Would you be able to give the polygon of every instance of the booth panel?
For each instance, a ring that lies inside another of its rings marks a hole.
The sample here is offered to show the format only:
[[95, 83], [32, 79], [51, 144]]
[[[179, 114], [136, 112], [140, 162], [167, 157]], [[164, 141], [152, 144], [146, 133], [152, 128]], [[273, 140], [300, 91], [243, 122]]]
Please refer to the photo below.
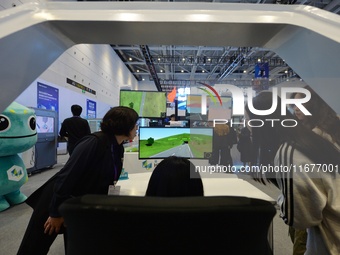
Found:
[[35, 111], [37, 123], [37, 127], [38, 139], [35, 145], [34, 150], [34, 157], [35, 161], [33, 167], [27, 169], [27, 172], [30, 173], [44, 169], [53, 167], [57, 162], [57, 149], [58, 141], [57, 143], [58, 131], [58, 112], [54, 111], [37, 108], [31, 108]]

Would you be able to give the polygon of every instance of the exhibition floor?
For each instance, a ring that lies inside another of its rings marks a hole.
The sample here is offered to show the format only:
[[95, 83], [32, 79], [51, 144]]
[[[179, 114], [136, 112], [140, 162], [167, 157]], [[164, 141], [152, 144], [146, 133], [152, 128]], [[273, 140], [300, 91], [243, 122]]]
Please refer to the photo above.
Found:
[[[24, 203], [13, 207], [0, 213], [0, 255], [15, 255], [19, 246], [28, 222], [32, 211], [30, 207]], [[292, 244], [288, 235], [288, 228], [279, 217], [279, 211], [274, 218], [273, 222], [274, 238], [274, 255], [288, 255], [292, 253]], [[29, 195], [35, 190], [42, 185], [45, 181], [62, 168], [63, 164], [67, 161], [69, 155], [58, 155], [58, 162], [53, 169], [49, 169], [42, 172], [31, 175], [28, 181], [21, 189], [24, 194]], [[240, 176], [238, 177], [246, 180], [270, 196], [276, 198], [279, 192], [273, 185], [264, 186], [255, 182], [244, 176]], [[62, 236], [58, 236], [51, 248], [49, 255], [64, 255], [63, 239]], [[223, 241], [223, 240], [217, 238], [216, 242]]]

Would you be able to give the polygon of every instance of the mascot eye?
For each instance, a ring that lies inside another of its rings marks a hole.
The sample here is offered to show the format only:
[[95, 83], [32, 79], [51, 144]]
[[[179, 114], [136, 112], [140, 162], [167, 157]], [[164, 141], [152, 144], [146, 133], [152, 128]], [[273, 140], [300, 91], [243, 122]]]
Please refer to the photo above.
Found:
[[3, 115], [0, 115], [0, 132], [3, 132], [8, 130], [9, 128], [10, 130], [11, 124], [10, 120], [7, 116]]
[[28, 120], [28, 124], [31, 129], [34, 130], [36, 129], [36, 118], [33, 116], [31, 116]]

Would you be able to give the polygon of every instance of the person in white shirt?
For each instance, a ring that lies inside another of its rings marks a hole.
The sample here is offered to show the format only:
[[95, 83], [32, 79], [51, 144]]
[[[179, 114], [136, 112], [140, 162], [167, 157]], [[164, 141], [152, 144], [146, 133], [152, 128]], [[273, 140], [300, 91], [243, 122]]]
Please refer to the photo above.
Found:
[[[251, 127], [252, 137], [259, 145], [262, 158], [274, 170], [263, 173], [265, 179], [275, 182], [282, 192], [278, 199], [278, 203], [281, 211], [280, 216], [287, 225], [300, 229], [307, 229], [308, 236], [305, 255], [340, 254], [340, 177], [339, 172], [340, 154], [336, 147], [330, 142], [300, 123], [293, 127], [282, 126], [282, 120], [295, 119], [288, 111], [285, 116], [281, 116], [281, 103], [278, 97], [277, 109], [270, 115], [262, 116], [253, 114], [246, 105], [246, 119], [250, 120], [254, 119], [261, 120], [264, 124], [260, 127]], [[253, 98], [253, 107], [258, 110], [266, 110], [272, 108], [272, 92], [264, 92]], [[275, 119], [275, 122], [267, 121], [269, 119]]]
[[[309, 128], [314, 132], [332, 143], [338, 150], [340, 153], [340, 120], [335, 111], [309, 86], [305, 86], [304, 88], [311, 92], [311, 98], [304, 106], [312, 115], [309, 116], [304, 114], [297, 106], [293, 105], [292, 108], [294, 114], [297, 120], [302, 124]], [[289, 233], [291, 237], [293, 244], [293, 255], [302, 255], [306, 252], [307, 232], [305, 229], [302, 230], [289, 227]], [[290, 98], [299, 99], [303, 98], [306, 96], [302, 93], [293, 93]]]

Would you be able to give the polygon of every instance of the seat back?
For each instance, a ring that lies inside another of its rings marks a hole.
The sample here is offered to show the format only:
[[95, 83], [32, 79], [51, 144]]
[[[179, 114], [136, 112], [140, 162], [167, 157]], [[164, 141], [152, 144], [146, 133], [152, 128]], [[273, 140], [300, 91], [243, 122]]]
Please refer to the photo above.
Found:
[[67, 255], [117, 254], [195, 254], [242, 254], [261, 255], [272, 254], [268, 241], [268, 230], [276, 211], [275, 207], [270, 202], [252, 198], [223, 196], [219, 197], [186, 197], [172, 198], [150, 197], [87, 195], [82, 197], [70, 199], [61, 205], [60, 210], [67, 226]]

